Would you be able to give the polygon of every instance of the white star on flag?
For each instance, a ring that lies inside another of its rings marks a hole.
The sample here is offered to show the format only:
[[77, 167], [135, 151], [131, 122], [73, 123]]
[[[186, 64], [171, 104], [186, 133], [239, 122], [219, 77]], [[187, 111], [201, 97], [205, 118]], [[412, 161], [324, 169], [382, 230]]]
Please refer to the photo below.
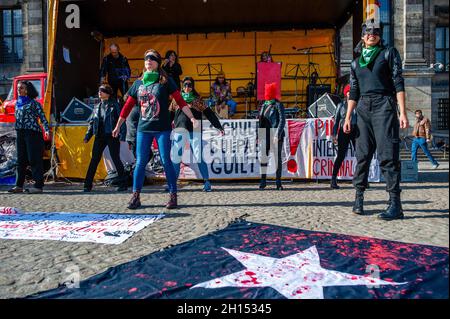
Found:
[[356, 275], [325, 269], [321, 267], [319, 253], [314, 245], [308, 249], [296, 254], [282, 258], [275, 258], [237, 251], [221, 247], [234, 257], [247, 268], [238, 272], [195, 285], [190, 289], [197, 288], [246, 287], [246, 288], [263, 287], [270, 287], [274, 289], [284, 296], [289, 299], [324, 299], [323, 287], [336, 286], [346, 286], [365, 285], [369, 286], [382, 285], [401, 285], [406, 283], [389, 282], [375, 278]]

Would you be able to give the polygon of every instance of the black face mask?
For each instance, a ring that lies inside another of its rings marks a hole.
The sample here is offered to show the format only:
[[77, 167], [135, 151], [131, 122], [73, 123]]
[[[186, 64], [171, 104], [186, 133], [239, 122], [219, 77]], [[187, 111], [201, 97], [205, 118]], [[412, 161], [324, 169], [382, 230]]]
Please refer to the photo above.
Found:
[[379, 28], [366, 28], [364, 31], [364, 35], [368, 35], [381, 36], [381, 29]]
[[184, 82], [183, 87], [193, 88], [193, 87], [192, 83], [185, 83]]
[[161, 63], [161, 59], [160, 59], [156, 56], [152, 54], [147, 54], [149, 55], [146, 55], [144, 60], [146, 61], [147, 60], [151, 60], [157, 62], [159, 66]]

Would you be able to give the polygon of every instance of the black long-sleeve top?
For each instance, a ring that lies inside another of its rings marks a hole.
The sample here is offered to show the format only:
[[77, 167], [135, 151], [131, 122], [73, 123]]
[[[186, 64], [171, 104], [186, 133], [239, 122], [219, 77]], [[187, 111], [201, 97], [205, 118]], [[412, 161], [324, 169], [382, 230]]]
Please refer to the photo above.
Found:
[[[189, 107], [195, 119], [200, 120], [202, 119], [202, 114], [204, 114], [214, 127], [221, 131], [224, 130], [215, 112], [208, 107], [202, 107], [203, 101], [199, 98], [192, 102], [193, 103], [188, 103], [189, 106], [194, 105], [194, 107]], [[183, 128], [191, 132], [193, 131], [193, 125], [191, 121], [188, 117], [182, 110], [183, 109], [178, 108], [175, 112], [174, 121], [175, 128]]]
[[371, 95], [378, 95], [393, 96], [399, 92], [405, 91], [404, 86], [404, 80], [402, 74], [402, 62], [399, 53], [396, 48], [390, 47], [392, 48], [383, 48], [373, 62], [368, 65], [367, 67], [361, 68], [358, 61], [360, 57], [357, 57], [352, 63], [350, 78], [350, 100], [358, 101], [360, 96]]
[[126, 57], [119, 53], [119, 58], [114, 58], [111, 53], [103, 58], [100, 71], [100, 78], [108, 76], [108, 82], [116, 82], [122, 80], [122, 81], [129, 78], [131, 74], [131, 70], [128, 61]]
[[[338, 132], [343, 132], [342, 128], [345, 122], [345, 119], [347, 111], [347, 107], [348, 105], [346, 101], [338, 104], [338, 106], [336, 110], [334, 118], [333, 133], [334, 136], [337, 136]], [[352, 113], [351, 120], [351, 125], [352, 127], [356, 126], [357, 115], [356, 114], [356, 109], [354, 109]]]
[[167, 73], [170, 77], [172, 77], [180, 91], [181, 87], [180, 77], [182, 74], [182, 69], [181, 65], [177, 62], [176, 62], [171, 66], [170, 67], [170, 62], [163, 66], [163, 68]]

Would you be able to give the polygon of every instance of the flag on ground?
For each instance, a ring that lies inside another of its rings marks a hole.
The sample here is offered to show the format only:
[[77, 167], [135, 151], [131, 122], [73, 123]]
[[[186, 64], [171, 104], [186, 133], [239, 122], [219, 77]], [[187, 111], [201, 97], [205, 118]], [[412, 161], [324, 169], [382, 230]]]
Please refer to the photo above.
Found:
[[30, 296], [32, 298], [144, 298], [201, 299], [205, 298], [268, 299], [285, 298], [289, 299], [394, 298], [448, 298], [448, 252], [448, 248], [396, 242], [378, 239], [296, 229], [241, 221], [213, 233], [112, 268], [80, 283], [80, 288], [61, 287]]

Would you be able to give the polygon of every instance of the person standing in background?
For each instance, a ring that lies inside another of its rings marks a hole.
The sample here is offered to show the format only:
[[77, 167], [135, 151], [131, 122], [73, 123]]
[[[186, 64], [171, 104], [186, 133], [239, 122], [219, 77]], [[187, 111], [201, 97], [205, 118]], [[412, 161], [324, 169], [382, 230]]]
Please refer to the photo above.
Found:
[[100, 84], [108, 83], [111, 87], [113, 91], [113, 96], [117, 98], [118, 91], [120, 91], [123, 98], [128, 90], [128, 80], [131, 74], [131, 70], [128, 61], [126, 57], [120, 53], [120, 49], [118, 45], [114, 43], [110, 45], [110, 53], [104, 57], [101, 65], [100, 74]]
[[419, 147], [421, 148], [432, 164], [433, 169], [437, 169], [439, 167], [439, 163], [435, 159], [429, 151], [427, 143], [431, 142], [431, 124], [428, 118], [423, 116], [422, 110], [416, 110], [415, 113], [416, 121], [413, 132], [414, 139], [412, 144], [411, 155], [411, 160], [417, 162], [417, 152]]

